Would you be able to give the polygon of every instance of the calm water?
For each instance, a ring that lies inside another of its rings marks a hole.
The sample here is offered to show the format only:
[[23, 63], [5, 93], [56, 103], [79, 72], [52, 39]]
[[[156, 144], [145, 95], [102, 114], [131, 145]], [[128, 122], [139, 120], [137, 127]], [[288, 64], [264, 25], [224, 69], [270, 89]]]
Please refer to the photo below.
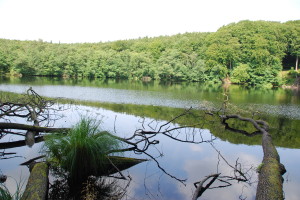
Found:
[[[30, 79], [2, 79], [0, 83], [0, 91], [7, 91], [19, 93], [24, 93], [30, 86], [42, 96], [60, 97], [97, 103], [107, 103], [122, 104], [122, 110], [117, 106], [110, 108], [110, 106], [104, 107], [95, 104], [73, 105], [63, 112], [64, 118], [56, 122], [55, 127], [68, 127], [74, 125], [83, 116], [89, 116], [102, 120], [102, 129], [114, 132], [120, 136], [128, 136], [142, 126], [141, 119], [145, 120], [145, 125], [156, 119], [155, 123], [161, 124], [170, 119], [164, 114], [175, 112], [179, 108], [187, 108], [191, 106], [197, 109], [209, 108], [213, 109], [219, 107], [224, 97], [223, 94], [225, 90], [228, 92], [231, 103], [239, 108], [256, 110], [264, 113], [271, 125], [272, 133], [277, 136], [275, 141], [282, 162], [286, 167], [288, 172], [284, 176], [285, 180], [284, 187], [286, 199], [296, 200], [299, 196], [300, 176], [298, 172], [300, 164], [299, 157], [300, 149], [300, 97], [299, 93], [288, 90], [279, 89], [271, 90], [247, 89], [233, 85], [228, 88], [208, 86], [197, 84], [164, 84], [156, 82], [147, 83], [130, 81], [100, 81], [78, 80], [66, 80], [43, 78], [34, 78]], [[148, 149], [153, 156], [159, 156], [157, 149], [165, 156], [157, 159], [167, 172], [181, 179], [187, 179], [185, 185], [166, 175], [159, 169], [154, 161], [145, 162], [127, 170], [124, 174], [130, 174], [132, 180], [125, 199], [191, 199], [194, 189], [193, 183], [213, 173], [220, 172], [225, 175], [229, 175], [233, 172], [223, 161], [219, 161], [217, 153], [209, 143], [196, 144], [180, 143], [161, 136], [157, 136], [161, 143], [155, 148]], [[244, 168], [257, 167], [262, 161], [262, 151], [259, 138], [252, 139], [225, 134], [221, 131], [212, 133], [218, 137], [214, 142], [215, 147], [220, 150], [227, 161], [234, 165], [237, 158], [242, 163]], [[6, 152], [17, 152], [18, 158], [4, 160], [0, 160], [0, 171], [9, 176], [7, 184], [13, 192], [17, 181], [22, 177], [25, 181], [28, 176], [28, 168], [17, 166], [22, 162], [38, 155], [42, 144], [36, 144], [31, 148], [24, 147], [6, 150]], [[256, 187], [256, 174], [253, 170], [252, 185], [244, 184], [234, 184], [228, 188], [208, 190], [204, 194], [202, 199], [239, 199], [240, 194], [248, 199], [254, 199]], [[210, 130], [199, 130], [205, 138], [211, 136]], [[142, 158], [148, 158], [144, 155], [137, 155], [129, 152], [127, 156]], [[23, 138], [10, 137], [5, 140], [18, 140]], [[126, 183], [119, 181], [120, 187], [124, 187]], [[155, 105], [152, 108], [146, 105]], [[219, 182], [215, 186], [223, 184]], [[276, 127], [280, 123], [280, 128]]]

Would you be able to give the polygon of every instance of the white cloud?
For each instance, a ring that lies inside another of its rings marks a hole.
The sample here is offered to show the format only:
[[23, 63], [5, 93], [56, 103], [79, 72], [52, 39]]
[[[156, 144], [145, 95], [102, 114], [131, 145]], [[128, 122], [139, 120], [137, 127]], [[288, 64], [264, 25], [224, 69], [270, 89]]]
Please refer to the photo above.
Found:
[[197, 152], [203, 152], [203, 147], [198, 144], [190, 144], [190, 146], [189, 146], [192, 151]]
[[60, 39], [63, 42], [93, 42], [134, 38], [149, 36], [170, 35], [178, 33], [193, 32], [216, 31], [220, 26], [246, 19], [255, 20], [263, 20], [282, 21], [300, 19], [300, 6], [297, 0], [277, 0], [273, 1], [269, 0], [261, 1], [257, 0], [249, 1], [227, 0], [229, 1], [213, 0], [206, 1], [200, 0], [151, 0], [130, 0], [126, 1], [122, 0], [112, 0], [108, 1], [100, 0], [46, 0], [42, 1], [38, 0], [0, 0], [0, 38], [25, 39], [36, 40], [40, 38], [48, 41], [52, 40], [57, 43]]

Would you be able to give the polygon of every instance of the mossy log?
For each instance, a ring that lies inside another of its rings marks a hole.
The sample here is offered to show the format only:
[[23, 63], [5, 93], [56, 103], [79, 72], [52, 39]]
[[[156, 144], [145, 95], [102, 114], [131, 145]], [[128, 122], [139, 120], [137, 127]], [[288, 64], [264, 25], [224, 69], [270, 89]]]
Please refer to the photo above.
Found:
[[257, 131], [262, 135], [262, 146], [264, 155], [262, 163], [259, 168], [258, 183], [256, 194], [256, 200], [284, 200], [283, 191], [283, 179], [282, 175], [286, 172], [284, 165], [280, 163], [280, 157], [276, 149], [276, 148], [272, 142], [272, 138], [268, 131], [269, 127], [265, 121], [259, 120], [255, 120], [251, 118], [247, 118], [237, 115], [222, 115], [221, 117], [223, 125], [224, 123], [226, 128], [235, 132], [241, 133], [241, 130], [237, 130], [233, 128], [229, 127], [228, 123], [226, 121], [229, 119], [238, 119], [242, 121], [246, 121], [251, 123], [257, 130], [253, 133], [248, 133], [243, 135], [252, 136], [253, 134], [257, 134]]
[[48, 174], [49, 168], [47, 164], [42, 162], [43, 163], [36, 163], [32, 169], [26, 187], [25, 191], [21, 199], [22, 200], [43, 200], [47, 199], [48, 191]]
[[284, 199], [283, 192], [283, 180], [282, 176], [285, 172], [286, 171], [284, 166], [280, 162], [280, 158], [276, 149], [272, 142], [272, 140], [271, 136], [266, 130], [263, 134], [262, 139], [262, 144], [264, 155], [263, 159], [262, 164], [259, 171], [259, 180], [257, 188], [256, 196], [256, 200], [282, 200]]

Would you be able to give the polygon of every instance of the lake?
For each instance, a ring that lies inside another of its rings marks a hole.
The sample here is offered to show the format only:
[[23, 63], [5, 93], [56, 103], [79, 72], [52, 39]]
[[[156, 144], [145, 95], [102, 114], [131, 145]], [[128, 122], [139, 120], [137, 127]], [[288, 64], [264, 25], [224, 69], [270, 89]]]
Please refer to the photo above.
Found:
[[[83, 116], [91, 117], [102, 121], [101, 127], [122, 137], [127, 137], [133, 134], [135, 130], [142, 128], [149, 130], [154, 127], [158, 127], [184, 111], [186, 109], [192, 107], [195, 111], [200, 113], [204, 110], [218, 110], [222, 105], [226, 93], [229, 99], [230, 107], [235, 109], [238, 113], [248, 111], [260, 116], [270, 124], [270, 131], [282, 161], [288, 171], [284, 176], [284, 191], [286, 199], [295, 200], [300, 196], [300, 176], [298, 172], [300, 164], [299, 156], [300, 150], [300, 92], [280, 88], [272, 89], [247, 88], [235, 85], [227, 87], [207, 85], [196, 83], [172, 83], [108, 80], [67, 79], [40, 77], [31, 77], [29, 78], [2, 78], [0, 82], [0, 91], [23, 93], [31, 86], [38, 94], [48, 97], [69, 99], [73, 104], [65, 104], [66, 110], [61, 112], [62, 119], [55, 121], [55, 127], [69, 127], [75, 124]], [[194, 182], [200, 181], [210, 174], [219, 173], [226, 175], [232, 175], [232, 170], [220, 156], [217, 151], [233, 166], [238, 160], [244, 170], [249, 170], [251, 177], [251, 184], [231, 182], [230, 187], [212, 189], [205, 192], [201, 198], [206, 199], [255, 199], [257, 176], [255, 169], [261, 162], [263, 157], [260, 136], [248, 137], [227, 131], [217, 122], [213, 124], [207, 124], [197, 129], [186, 129], [179, 134], [188, 135], [195, 131], [201, 134], [202, 138], [207, 139], [215, 138], [212, 144], [206, 142], [198, 144], [178, 142], [162, 135], [157, 135], [156, 139], [161, 143], [150, 148], [147, 152], [157, 159], [160, 165], [170, 176], [159, 169], [157, 163], [144, 154], [139, 155], [129, 152], [124, 155], [137, 158], [146, 158], [150, 160], [128, 169], [123, 173], [132, 177], [124, 199], [190, 199], [195, 191]], [[20, 177], [24, 182], [28, 177], [28, 169], [18, 164], [38, 155], [43, 144], [39, 143], [30, 148], [26, 147], [5, 150], [5, 152], [16, 152], [18, 157], [10, 159], [0, 160], [0, 172], [9, 176], [6, 184], [13, 192]], [[189, 118], [177, 123], [181, 125], [187, 125], [196, 119]], [[6, 136], [2, 141], [9, 141], [20, 140], [20, 137]], [[117, 182], [121, 188], [126, 186], [126, 181]], [[171, 177], [186, 179], [184, 184]], [[216, 181], [213, 186], [217, 187], [225, 183]], [[237, 124], [238, 128], [245, 125]]]

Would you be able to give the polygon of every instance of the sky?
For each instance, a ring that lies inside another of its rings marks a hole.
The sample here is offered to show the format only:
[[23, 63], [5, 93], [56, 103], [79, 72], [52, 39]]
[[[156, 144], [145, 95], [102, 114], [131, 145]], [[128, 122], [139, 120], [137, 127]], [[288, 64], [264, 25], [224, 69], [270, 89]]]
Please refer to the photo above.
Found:
[[41, 39], [48, 42], [63, 43], [103, 42], [119, 40], [134, 39], [142, 37], [152, 37], [170, 35], [189, 32], [215, 32], [219, 28], [233, 22], [238, 22], [242, 20], [257, 20], [276, 21], [283, 22], [291, 20], [300, 20], [300, 0], [0, 0], [0, 38], [8, 39], [27, 40], [37, 40]]

